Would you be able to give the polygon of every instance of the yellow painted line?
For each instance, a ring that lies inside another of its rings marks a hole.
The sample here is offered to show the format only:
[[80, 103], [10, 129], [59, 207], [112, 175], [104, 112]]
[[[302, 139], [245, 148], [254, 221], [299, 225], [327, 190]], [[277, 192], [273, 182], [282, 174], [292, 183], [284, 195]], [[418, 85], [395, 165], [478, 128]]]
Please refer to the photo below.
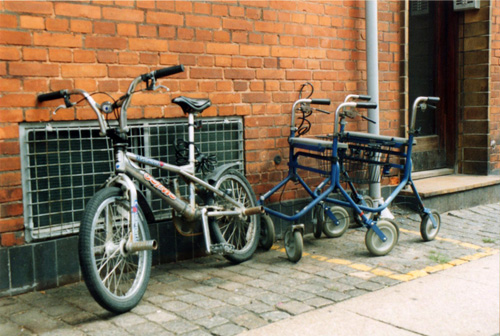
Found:
[[433, 273], [447, 269], [454, 267], [453, 265], [446, 263], [444, 264], [439, 264], [425, 267], [423, 270], [424, 271], [430, 274]]
[[330, 258], [324, 256], [316, 255], [312, 255], [311, 258], [317, 260], [322, 261], [326, 261]]
[[429, 273], [424, 270], [414, 270], [416, 271], [411, 271], [406, 274], [410, 276], [416, 278], [422, 277], [428, 275], [428, 274]]
[[326, 260], [326, 262], [331, 263], [342, 265], [348, 265], [352, 263], [351, 261], [343, 259], [333, 258], [331, 259]]
[[[500, 252], [498, 249], [487, 247], [483, 247], [473, 244], [462, 242], [454, 239], [437, 237], [436, 240], [446, 241], [467, 248], [475, 250], [483, 249], [483, 251], [479, 252], [452, 260], [446, 263], [428, 266], [423, 269], [417, 270], [413, 270], [405, 274], [396, 274], [390, 271], [359, 263], [354, 263], [346, 259], [332, 258], [316, 254], [312, 255], [309, 253], [303, 253], [303, 257], [309, 257], [316, 260], [334, 264], [346, 266], [358, 271], [370, 272], [375, 275], [405, 282], [426, 276], [430, 274], [454, 267], [468, 262], [496, 254]], [[276, 244], [271, 247], [271, 249], [286, 253], [286, 249]], [[413, 234], [420, 235], [420, 232], [403, 229], [400, 229], [400, 231]]]
[[379, 276], [388, 277], [394, 273], [391, 271], [380, 269], [375, 268], [377, 269], [372, 269], [370, 272], [375, 275]]
[[355, 263], [357, 264], [353, 264], [347, 265], [350, 267], [357, 270], [362, 271], [368, 271], [374, 268], [372, 266], [368, 266], [363, 264]]
[[467, 261], [462, 259], [455, 259], [448, 262], [448, 263], [454, 266], [456, 266], [467, 263]]
[[[462, 247], [477, 250], [483, 248], [481, 246], [465, 242], [460, 241], [455, 239], [440, 237], [436, 237], [435, 240], [447, 242], [462, 246]], [[421, 233], [417, 231], [409, 230], [400, 227], [400, 231], [403, 232], [421, 236]]]
[[395, 274], [387, 276], [392, 279], [402, 281], [404, 282], [409, 281], [414, 279], [415, 278], [410, 275], [406, 274]]

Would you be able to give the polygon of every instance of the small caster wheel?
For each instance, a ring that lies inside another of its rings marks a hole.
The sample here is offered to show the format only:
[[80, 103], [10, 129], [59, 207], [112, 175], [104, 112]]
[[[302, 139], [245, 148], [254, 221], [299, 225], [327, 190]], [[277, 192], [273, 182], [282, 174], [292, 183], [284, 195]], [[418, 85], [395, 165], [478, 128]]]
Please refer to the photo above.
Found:
[[387, 219], [380, 219], [376, 224], [379, 229], [383, 232], [387, 239], [385, 242], [381, 240], [374, 230], [370, 228], [367, 232], [365, 238], [365, 242], [366, 246], [370, 253], [376, 256], [383, 256], [387, 254], [392, 251], [398, 240], [399, 236], [399, 229], [397, 225], [394, 221]]
[[270, 216], [268, 215], [262, 215], [261, 218], [261, 231], [259, 241], [261, 247], [266, 251], [270, 250], [275, 241], [275, 230], [273, 222]]
[[435, 210], [431, 210], [431, 213], [435, 220], [437, 225], [435, 229], [429, 214], [425, 213], [422, 217], [420, 228], [421, 235], [424, 241], [429, 241], [434, 240], [440, 230], [441, 220], [439, 213]]
[[301, 259], [303, 250], [303, 240], [302, 233], [298, 230], [288, 230], [285, 235], [284, 240], [286, 253], [289, 260], [295, 263]]
[[325, 215], [324, 211], [323, 206], [319, 205], [315, 207], [315, 210], [313, 216], [313, 233], [315, 238], [320, 238], [323, 231], [324, 226], [325, 222]]
[[327, 214], [323, 230], [323, 231], [328, 238], [336, 238], [342, 236], [346, 232], [349, 227], [350, 220], [348, 212], [343, 208], [339, 206], [335, 206], [328, 209], [335, 217], [338, 221], [338, 224], [334, 223], [334, 222]]
[[[352, 226], [353, 227], [361, 227], [363, 224], [361, 216], [360, 216], [356, 213], [354, 213], [355, 224], [354, 222]], [[366, 206], [372, 208], [374, 207], [374, 203], [373, 199], [369, 196], [363, 196], [363, 200], [366, 202]], [[373, 219], [374, 213], [372, 212], [365, 212], [365, 216], [369, 219]], [[362, 204], [359, 201], [358, 205]]]

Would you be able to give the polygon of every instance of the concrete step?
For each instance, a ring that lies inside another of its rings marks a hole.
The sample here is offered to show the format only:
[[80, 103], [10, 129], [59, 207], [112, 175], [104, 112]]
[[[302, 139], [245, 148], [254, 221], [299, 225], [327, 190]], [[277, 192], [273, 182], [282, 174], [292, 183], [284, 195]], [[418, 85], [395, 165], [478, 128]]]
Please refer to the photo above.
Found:
[[414, 181], [417, 180], [424, 179], [446, 175], [450, 175], [454, 174], [454, 170], [450, 168], [441, 168], [443, 169], [438, 169], [430, 170], [415, 172], [412, 173], [412, 178]]
[[[500, 176], [484, 176], [453, 174], [441, 176], [425, 178], [414, 181], [416, 188], [426, 207], [435, 209], [440, 212], [444, 212], [484, 204], [500, 202]], [[396, 200], [397, 203], [414, 204], [414, 197], [410, 188], [405, 188], [399, 195]]]

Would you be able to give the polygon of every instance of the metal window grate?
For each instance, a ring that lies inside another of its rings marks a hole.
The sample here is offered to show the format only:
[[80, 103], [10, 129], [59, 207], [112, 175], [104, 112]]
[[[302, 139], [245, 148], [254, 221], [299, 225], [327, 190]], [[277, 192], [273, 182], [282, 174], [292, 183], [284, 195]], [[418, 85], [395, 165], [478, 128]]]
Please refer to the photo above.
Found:
[[[57, 237], [78, 232], [80, 219], [86, 203], [110, 175], [113, 170], [113, 151], [107, 138], [99, 136], [99, 131], [95, 123], [81, 122], [73, 123], [22, 124], [20, 130], [24, 212], [25, 217], [26, 237], [28, 241]], [[174, 143], [177, 138], [187, 139], [186, 119], [172, 119], [167, 121], [143, 120], [130, 122], [130, 150], [135, 153], [171, 163], [175, 163], [175, 154]], [[199, 119], [203, 121], [202, 129], [196, 131], [195, 141], [201, 152], [216, 155], [219, 165], [237, 161], [242, 162], [238, 169], [243, 170], [243, 127], [241, 118], [234, 117], [225, 119], [217, 118]], [[157, 218], [169, 218], [170, 210], [162, 200], [144, 190]], [[149, 172], [155, 176], [168, 178], [168, 173], [152, 167]], [[185, 192], [186, 188], [182, 186], [181, 191]]]

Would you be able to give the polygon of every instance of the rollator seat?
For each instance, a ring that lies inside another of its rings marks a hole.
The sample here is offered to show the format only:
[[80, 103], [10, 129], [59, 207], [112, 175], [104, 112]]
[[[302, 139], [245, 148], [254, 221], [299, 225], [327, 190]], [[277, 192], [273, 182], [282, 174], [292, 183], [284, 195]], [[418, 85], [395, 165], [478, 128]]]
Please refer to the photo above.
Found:
[[[409, 144], [409, 139], [405, 138], [380, 135], [358, 132], [344, 132], [342, 135], [342, 141], [356, 140], [354, 139], [373, 140], [379, 142], [390, 142], [398, 144], [407, 145]], [[416, 141], [414, 138], [412, 145], [416, 145]]]
[[[324, 140], [312, 138], [289, 138], [289, 143], [291, 144], [298, 145], [313, 146], [317, 147], [318, 150], [323, 149], [332, 149], [333, 144], [333, 140]], [[347, 144], [339, 142], [338, 144], [338, 148], [348, 148]]]

